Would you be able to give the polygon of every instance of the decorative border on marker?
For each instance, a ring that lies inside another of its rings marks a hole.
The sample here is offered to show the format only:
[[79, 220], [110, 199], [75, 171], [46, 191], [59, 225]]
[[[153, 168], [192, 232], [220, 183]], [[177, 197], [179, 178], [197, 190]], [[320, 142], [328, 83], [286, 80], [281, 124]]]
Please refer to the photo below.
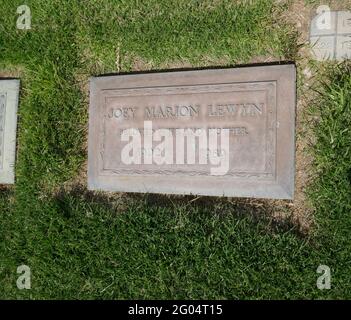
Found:
[[277, 117], [276, 98], [277, 86], [275, 80], [264, 81], [233, 83], [196, 85], [186, 86], [151, 87], [133, 88], [109, 89], [100, 90], [104, 101], [104, 108], [100, 108], [100, 119], [103, 119], [100, 129], [99, 137], [100, 141], [98, 165], [99, 169], [99, 176], [119, 176], [124, 175], [132, 176], [149, 175], [153, 176], [158, 175], [201, 176], [211, 177], [209, 170], [198, 170], [194, 171], [159, 169], [147, 169], [107, 168], [103, 166], [105, 145], [104, 141], [105, 133], [105, 122], [104, 113], [106, 113], [106, 100], [109, 98], [114, 98], [130, 96], [165, 95], [193, 94], [206, 93], [261, 91], [265, 91], [267, 104], [266, 129], [267, 134], [265, 155], [266, 159], [264, 172], [249, 172], [230, 170], [224, 177], [251, 179], [272, 181], [276, 180], [276, 141]]

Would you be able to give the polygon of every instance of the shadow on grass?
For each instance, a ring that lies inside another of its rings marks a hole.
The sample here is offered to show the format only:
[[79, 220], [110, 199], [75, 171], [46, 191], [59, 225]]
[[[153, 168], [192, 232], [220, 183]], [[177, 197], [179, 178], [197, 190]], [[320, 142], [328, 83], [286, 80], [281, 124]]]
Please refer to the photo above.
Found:
[[261, 63], [263, 62], [244, 64], [238, 64], [222, 65], [208, 66], [194, 67], [172, 68], [158, 69], [135, 71], [124, 72], [114, 73], [98, 74], [94, 77], [103, 77], [114, 76], [131, 75], [161, 73], [165, 73], [169, 72], [172, 73], [184, 71], [196, 71], [207, 70], [228, 69], [233, 68], [256, 67], [260, 67], [280, 65], [284, 65], [295, 64], [295, 62], [291, 60], [292, 61], [288, 60], [284, 61], [276, 61]]
[[285, 232], [290, 231], [294, 233], [299, 237], [305, 237], [306, 235], [293, 220], [291, 210], [289, 205], [291, 201], [276, 200], [256, 199], [217, 197], [186, 195], [173, 195], [133, 193], [112, 193], [92, 191], [87, 190], [85, 186], [79, 185], [74, 185], [68, 190], [62, 188], [55, 194], [54, 199], [58, 208], [64, 216], [70, 217], [71, 205], [71, 200], [76, 199], [93, 206], [97, 206], [107, 212], [116, 212], [116, 214], [122, 213], [133, 208], [145, 207], [152, 211], [166, 210], [168, 212], [179, 212], [201, 214], [204, 219], [210, 219], [214, 216], [224, 219], [228, 218], [243, 219], [247, 218], [255, 224], [264, 225], [267, 232]]
[[241, 198], [217, 197], [205, 196], [183, 195], [141, 194], [131, 194], [128, 196], [137, 201], [144, 201], [150, 207], [164, 208], [173, 207], [174, 209], [181, 208], [184, 210], [188, 210], [205, 213], [209, 217], [215, 215], [225, 218], [229, 215], [238, 219], [249, 218], [255, 223], [264, 223], [267, 227], [267, 231], [284, 232], [291, 230], [300, 236], [304, 236], [292, 219], [292, 213], [289, 207], [290, 201], [276, 200]]

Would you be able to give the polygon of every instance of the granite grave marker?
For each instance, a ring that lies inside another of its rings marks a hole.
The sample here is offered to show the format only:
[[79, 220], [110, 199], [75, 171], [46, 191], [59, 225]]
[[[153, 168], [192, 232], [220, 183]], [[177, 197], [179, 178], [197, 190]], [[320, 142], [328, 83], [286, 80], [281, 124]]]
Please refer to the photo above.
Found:
[[14, 168], [16, 149], [16, 138], [17, 118], [17, 114], [19, 90], [20, 80], [0, 80], [0, 184], [13, 184], [15, 177]]
[[234, 68], [121, 75], [91, 78], [90, 93], [88, 164], [88, 187], [92, 190], [178, 194], [292, 199], [294, 194], [294, 182], [296, 79], [296, 70], [294, 64], [285, 64]]

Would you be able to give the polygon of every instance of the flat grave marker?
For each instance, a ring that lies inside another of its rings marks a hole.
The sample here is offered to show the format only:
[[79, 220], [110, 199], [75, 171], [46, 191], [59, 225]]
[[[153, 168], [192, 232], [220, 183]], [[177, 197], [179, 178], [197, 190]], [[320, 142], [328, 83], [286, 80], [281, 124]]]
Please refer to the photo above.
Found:
[[316, 60], [320, 61], [329, 60], [336, 60], [340, 61], [348, 59], [351, 59], [351, 11], [331, 11], [317, 15], [312, 19], [310, 29], [310, 43], [312, 47], [312, 52]]
[[14, 169], [16, 149], [17, 114], [20, 80], [4, 80], [0, 79], [0, 184], [13, 184], [15, 180], [15, 174]]
[[285, 199], [292, 199], [294, 194], [296, 75], [295, 64], [262, 66], [122, 75], [91, 78], [90, 91], [88, 164], [88, 189], [95, 190], [176, 194], [187, 194]]

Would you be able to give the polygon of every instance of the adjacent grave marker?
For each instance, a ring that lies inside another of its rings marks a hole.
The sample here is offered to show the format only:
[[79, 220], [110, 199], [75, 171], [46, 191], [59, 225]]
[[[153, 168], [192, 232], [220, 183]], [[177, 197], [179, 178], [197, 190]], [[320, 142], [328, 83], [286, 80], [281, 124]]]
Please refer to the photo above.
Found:
[[351, 59], [351, 11], [326, 11], [314, 17], [311, 23], [310, 32], [310, 43], [312, 47], [312, 51], [316, 59], [320, 61], [327, 60], [338, 60]]
[[294, 192], [294, 165], [295, 143], [294, 139], [296, 92], [296, 72], [294, 64], [280, 65], [143, 74], [108, 76], [92, 78], [90, 90], [88, 188], [94, 190], [183, 194], [292, 199]]
[[15, 176], [14, 172], [14, 168], [16, 149], [16, 139], [17, 117], [18, 100], [20, 81], [18, 80], [0, 80], [0, 184], [13, 184]]

